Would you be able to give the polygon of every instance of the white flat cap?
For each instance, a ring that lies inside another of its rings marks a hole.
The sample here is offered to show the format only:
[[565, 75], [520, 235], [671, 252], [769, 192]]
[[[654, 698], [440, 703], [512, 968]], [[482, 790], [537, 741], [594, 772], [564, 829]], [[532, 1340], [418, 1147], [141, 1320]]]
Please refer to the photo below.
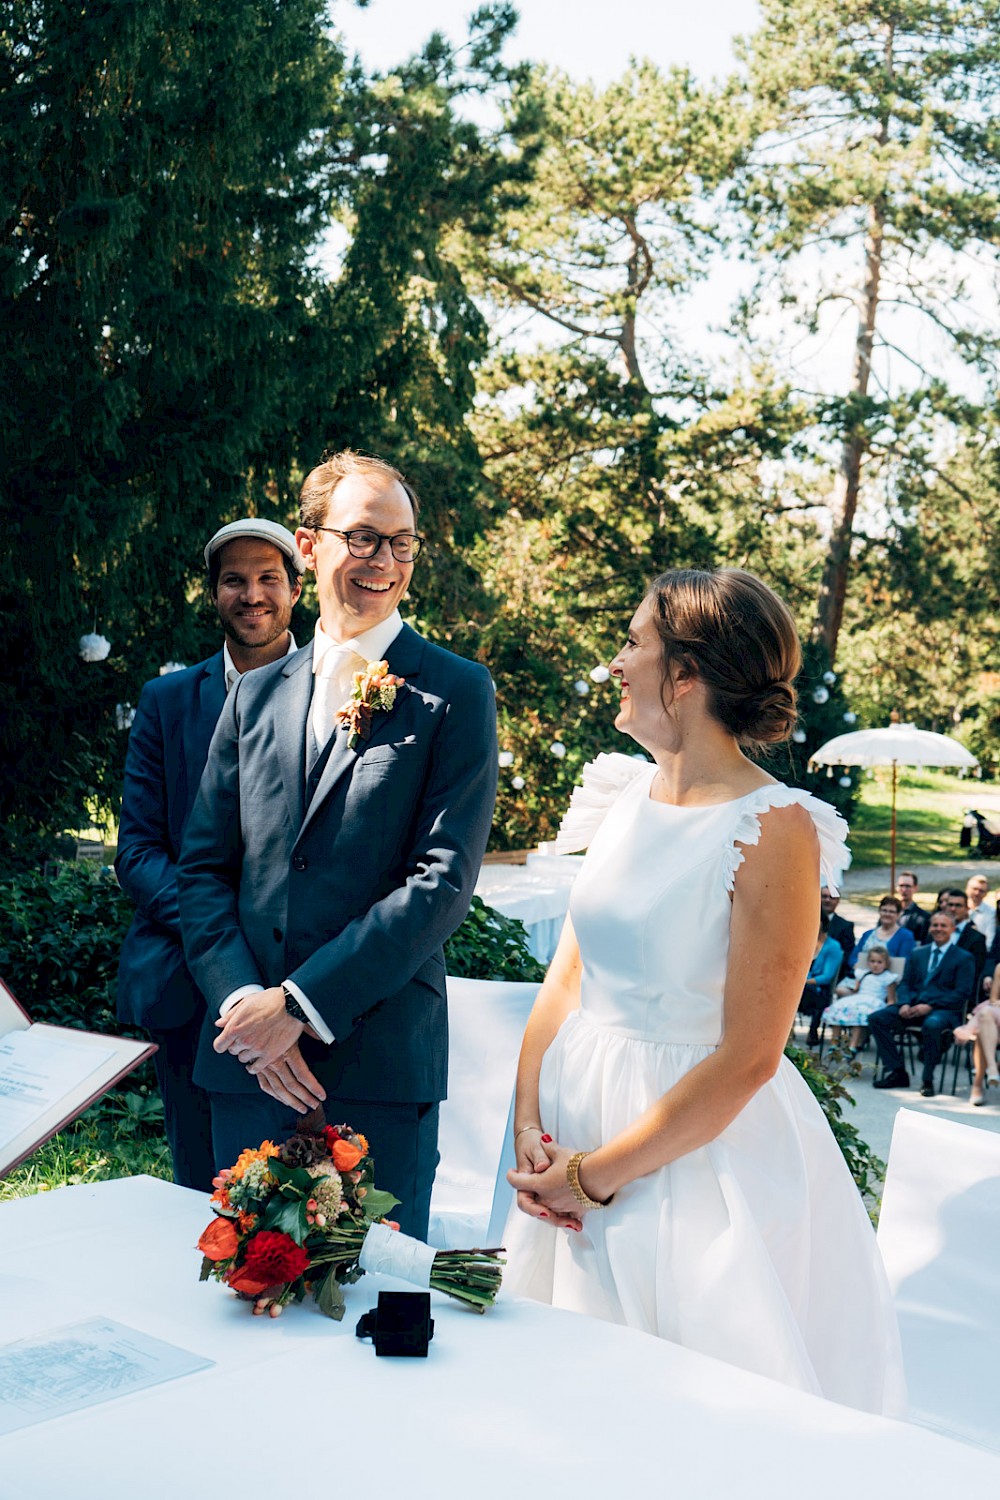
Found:
[[297, 573], [301, 576], [305, 570], [305, 564], [292, 532], [279, 523], [257, 518], [245, 518], [226, 524], [216, 532], [205, 547], [204, 554], [206, 566], [210, 566], [212, 556], [224, 544], [235, 539], [248, 537], [263, 540], [277, 547], [292, 563]]

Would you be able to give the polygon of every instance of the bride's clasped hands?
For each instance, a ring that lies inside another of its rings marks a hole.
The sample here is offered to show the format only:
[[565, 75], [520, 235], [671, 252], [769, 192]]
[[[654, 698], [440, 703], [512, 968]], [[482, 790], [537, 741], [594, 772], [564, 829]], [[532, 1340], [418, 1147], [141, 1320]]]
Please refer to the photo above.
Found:
[[[516, 1191], [518, 1208], [528, 1216], [550, 1221], [551, 1227], [577, 1231], [582, 1230], [582, 1216], [587, 1210], [570, 1186], [569, 1164], [579, 1155], [560, 1145], [538, 1127], [522, 1127], [516, 1146], [517, 1167], [507, 1172], [507, 1180]], [[576, 1179], [587, 1196], [591, 1196], [580, 1179], [581, 1162], [577, 1162]]]

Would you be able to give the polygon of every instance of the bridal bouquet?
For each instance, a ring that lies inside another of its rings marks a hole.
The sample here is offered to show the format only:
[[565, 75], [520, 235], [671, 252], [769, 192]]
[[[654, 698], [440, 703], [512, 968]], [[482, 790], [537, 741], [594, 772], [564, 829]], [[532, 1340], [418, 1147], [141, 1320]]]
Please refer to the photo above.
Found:
[[365, 1137], [346, 1125], [324, 1126], [318, 1134], [301, 1131], [279, 1146], [265, 1140], [259, 1148], [244, 1150], [235, 1164], [218, 1175], [211, 1201], [217, 1215], [197, 1242], [203, 1256], [201, 1280], [217, 1279], [254, 1304], [253, 1313], [277, 1316], [290, 1301], [301, 1301], [310, 1292], [323, 1313], [340, 1321], [345, 1309], [342, 1286], [358, 1280], [366, 1270], [392, 1275], [449, 1294], [481, 1312], [493, 1304], [500, 1284], [503, 1264], [499, 1251], [438, 1251], [400, 1232], [397, 1224], [385, 1217], [400, 1200], [374, 1186], [374, 1166]]

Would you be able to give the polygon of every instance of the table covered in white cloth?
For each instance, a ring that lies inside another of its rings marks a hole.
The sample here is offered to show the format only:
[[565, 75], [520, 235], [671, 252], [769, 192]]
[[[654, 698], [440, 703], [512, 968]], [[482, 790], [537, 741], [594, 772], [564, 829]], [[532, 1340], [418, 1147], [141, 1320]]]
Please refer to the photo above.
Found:
[[290, 1308], [280, 1319], [255, 1318], [217, 1283], [199, 1284], [196, 1239], [209, 1217], [204, 1196], [143, 1178], [58, 1191], [0, 1205], [0, 1328], [4, 1341], [101, 1314], [216, 1361], [210, 1369], [0, 1438], [0, 1492], [6, 1500], [176, 1500], [177, 1495], [236, 1494], [243, 1500], [275, 1500], [275, 1496], [386, 1492], [430, 1500], [491, 1500], [569, 1494], [575, 1498], [655, 1494], [684, 1500], [733, 1494], [747, 1500], [839, 1500], [852, 1491], [938, 1500], [944, 1493], [991, 1494], [1000, 1482], [1000, 1463], [990, 1455], [925, 1430], [852, 1412], [639, 1333], [512, 1299], [482, 1317], [434, 1296], [435, 1335], [428, 1359], [382, 1359], [353, 1335], [358, 1316], [375, 1302], [379, 1283], [368, 1277], [349, 1290], [345, 1322], [333, 1325], [308, 1305]]

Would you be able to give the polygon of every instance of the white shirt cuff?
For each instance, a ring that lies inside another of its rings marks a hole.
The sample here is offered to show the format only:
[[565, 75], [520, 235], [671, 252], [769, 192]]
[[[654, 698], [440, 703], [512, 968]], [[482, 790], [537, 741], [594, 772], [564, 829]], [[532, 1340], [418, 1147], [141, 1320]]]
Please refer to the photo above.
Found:
[[255, 983], [242, 986], [234, 991], [225, 998], [220, 1008], [220, 1018], [225, 1016], [232, 1007], [240, 1000], [249, 994], [263, 992], [264, 986]]
[[310, 1025], [320, 1040], [328, 1045], [332, 1045], [334, 1041], [334, 1036], [330, 1029], [315, 1008], [295, 983], [286, 979], [282, 984], [294, 997], [308, 1017]]

